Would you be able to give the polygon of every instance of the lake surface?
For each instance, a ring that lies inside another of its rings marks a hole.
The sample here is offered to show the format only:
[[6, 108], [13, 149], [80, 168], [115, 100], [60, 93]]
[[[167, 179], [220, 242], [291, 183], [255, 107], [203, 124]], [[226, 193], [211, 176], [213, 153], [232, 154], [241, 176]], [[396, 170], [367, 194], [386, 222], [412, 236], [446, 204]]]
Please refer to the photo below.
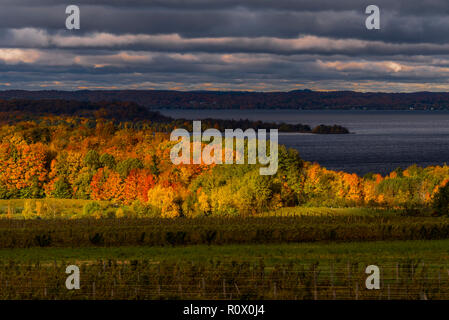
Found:
[[362, 175], [368, 172], [376, 172], [385, 174], [399, 167], [405, 168], [415, 163], [421, 166], [449, 163], [449, 111], [334, 111], [326, 110], [320, 111], [290, 110], [163, 110], [159, 111], [167, 116], [197, 120], [207, 118], [230, 119], [246, 119], [273, 122], [300, 123], [309, 125], [313, 127], [320, 124], [332, 125], [337, 124], [346, 127], [355, 134], [341, 135], [324, 135], [285, 133], [279, 133], [279, 143], [297, 149], [303, 159], [316, 162], [330, 169], [356, 173]]

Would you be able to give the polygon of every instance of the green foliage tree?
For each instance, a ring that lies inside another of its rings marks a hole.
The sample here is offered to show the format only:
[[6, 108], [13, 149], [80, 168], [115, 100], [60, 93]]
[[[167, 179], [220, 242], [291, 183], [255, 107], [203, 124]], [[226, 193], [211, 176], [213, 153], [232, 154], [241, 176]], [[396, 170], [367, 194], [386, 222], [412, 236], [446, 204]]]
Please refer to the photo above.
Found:
[[444, 185], [446, 186], [441, 187], [435, 195], [432, 203], [432, 207], [435, 211], [435, 214], [449, 216], [449, 184]]
[[43, 190], [37, 183], [33, 183], [33, 185], [23, 188], [18, 191], [19, 195], [19, 197], [24, 199], [37, 198], [41, 198], [45, 195]]
[[52, 196], [56, 198], [60, 198], [67, 199], [72, 197], [72, 192], [70, 184], [64, 178], [60, 178], [55, 182], [54, 189], [52, 193]]
[[91, 172], [82, 172], [78, 177], [73, 184], [75, 192], [75, 197], [79, 199], [90, 199], [91, 189], [90, 183], [91, 183], [93, 175]]
[[423, 179], [416, 177], [404, 177], [401, 171], [401, 176], [398, 175], [396, 178], [386, 179], [379, 183], [376, 188], [376, 192], [383, 195], [390, 205], [404, 206], [408, 208], [418, 207], [423, 204], [424, 198], [423, 200], [419, 191]]
[[142, 161], [138, 159], [134, 158], [130, 158], [119, 162], [116, 167], [116, 171], [120, 174], [121, 178], [126, 178], [129, 174], [130, 171], [134, 169], [141, 169], [144, 167]]
[[34, 127], [34, 128], [27, 130], [23, 133], [24, 138], [27, 143], [35, 143], [39, 142], [48, 143], [51, 139], [51, 133], [48, 127]]
[[298, 151], [292, 148], [288, 149], [282, 145], [279, 147], [278, 158], [278, 171], [276, 175], [277, 181], [280, 185], [282, 199], [284, 203], [290, 206], [296, 205], [305, 201], [305, 196], [303, 193], [303, 188], [304, 176], [303, 172], [304, 162], [300, 157]]
[[97, 151], [95, 150], [89, 150], [86, 155], [84, 159], [84, 161], [85, 165], [93, 169], [94, 170], [96, 170], [101, 166], [100, 157]]
[[109, 154], [105, 153], [100, 156], [99, 161], [102, 167], [107, 167], [111, 169], [114, 169], [116, 165], [115, 157]]
[[151, 163], [149, 168], [151, 173], [156, 176], [159, 176], [160, 172], [161, 173], [159, 168], [160, 162], [159, 158], [155, 155], [153, 154], [151, 158]]

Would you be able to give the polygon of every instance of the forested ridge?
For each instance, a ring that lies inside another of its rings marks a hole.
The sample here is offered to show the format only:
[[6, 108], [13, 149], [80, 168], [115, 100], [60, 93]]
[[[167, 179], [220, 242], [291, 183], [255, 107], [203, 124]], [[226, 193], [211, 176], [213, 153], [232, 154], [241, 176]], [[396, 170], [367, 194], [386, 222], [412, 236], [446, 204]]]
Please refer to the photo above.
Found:
[[0, 91], [0, 99], [48, 99], [71, 100], [94, 102], [105, 101], [111, 102], [122, 101], [134, 102], [148, 108], [219, 109], [308, 109], [312, 110], [333, 109], [356, 109], [407, 110], [411, 108], [419, 110], [449, 110], [449, 92], [382, 93], [378, 92], [330, 91], [314, 91], [305, 89], [286, 92], [255, 92], [233, 91], [229, 92], [211, 91], [189, 91], [149, 90], [96, 90], [62, 91], [51, 90], [47, 91], [34, 91], [14, 90]]
[[[447, 214], [449, 166], [435, 166], [424, 168], [413, 166], [404, 170], [397, 170], [386, 176], [373, 173], [362, 177], [353, 174], [328, 170], [316, 164], [303, 161], [297, 151], [279, 146], [279, 169], [274, 176], [259, 176], [259, 165], [174, 165], [170, 159], [170, 151], [175, 142], [169, 141], [169, 133], [158, 132], [151, 121], [137, 123], [100, 118], [95, 119], [76, 116], [60, 116], [50, 115], [31, 120], [0, 125], [0, 199], [22, 198], [27, 199], [51, 198], [86, 199], [116, 203], [119, 207], [113, 210], [112, 215], [123, 217], [130, 216], [152, 217], [249, 216], [298, 205], [340, 207], [357, 206], [405, 209], [410, 212], [433, 207], [438, 214]], [[42, 202], [28, 202], [21, 214], [26, 218], [54, 216], [54, 212]], [[93, 201], [85, 209], [81, 215], [102, 217], [112, 214]]]
[[[139, 127], [143, 123], [151, 122], [155, 130], [162, 132], [169, 132], [177, 128], [184, 128], [192, 132], [192, 121], [184, 119], [175, 119], [164, 116], [157, 111], [151, 111], [133, 102], [108, 102], [104, 101], [96, 102], [91, 102], [71, 100], [59, 100], [55, 99], [35, 100], [11, 99], [13, 100], [0, 100], [0, 121], [12, 123], [23, 120], [32, 120], [37, 117], [44, 116], [58, 115], [63, 116], [77, 116], [92, 119], [101, 118], [115, 120], [116, 122], [125, 121], [133, 121], [135, 127]], [[234, 120], [210, 119], [202, 120], [202, 129], [215, 128], [223, 132], [226, 129], [233, 129], [238, 128], [245, 130], [250, 128], [255, 129], [278, 129], [282, 132], [292, 132], [326, 134], [344, 134], [349, 133], [348, 129], [338, 125], [320, 125], [312, 129], [309, 125], [302, 124], [271, 123], [267, 122], [246, 120]]]

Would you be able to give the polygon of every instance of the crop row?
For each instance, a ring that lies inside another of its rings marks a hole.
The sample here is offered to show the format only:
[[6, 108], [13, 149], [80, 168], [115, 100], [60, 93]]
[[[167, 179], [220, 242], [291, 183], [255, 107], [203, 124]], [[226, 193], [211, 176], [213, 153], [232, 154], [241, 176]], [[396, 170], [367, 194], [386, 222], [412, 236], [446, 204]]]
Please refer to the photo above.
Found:
[[414, 218], [390, 219], [373, 217], [356, 219], [349, 221], [347, 217], [331, 218], [326, 217], [311, 219], [296, 216], [295, 218], [267, 218], [221, 219], [210, 218], [198, 219], [125, 219], [97, 220], [92, 219], [29, 221], [0, 221], [0, 248], [57, 247], [120, 246], [167, 246], [207, 244], [211, 245], [234, 244], [255, 244], [327, 241], [362, 241], [385, 240], [432, 240], [449, 238], [449, 218]]
[[195, 263], [154, 262], [141, 260], [132, 261], [98, 261], [94, 263], [80, 265], [80, 289], [68, 290], [65, 284], [67, 276], [65, 270], [67, 263], [45, 265], [37, 264], [18, 265], [12, 262], [0, 264], [0, 299], [449, 299], [449, 276], [445, 267], [428, 265], [415, 261], [403, 261], [399, 263], [380, 266], [381, 272], [380, 289], [368, 290], [365, 283], [366, 279], [365, 266], [356, 263], [344, 262], [328, 262], [321, 264], [314, 262], [282, 264], [269, 268], [264, 266], [263, 261], [255, 263], [230, 262], [224, 263], [219, 261]]

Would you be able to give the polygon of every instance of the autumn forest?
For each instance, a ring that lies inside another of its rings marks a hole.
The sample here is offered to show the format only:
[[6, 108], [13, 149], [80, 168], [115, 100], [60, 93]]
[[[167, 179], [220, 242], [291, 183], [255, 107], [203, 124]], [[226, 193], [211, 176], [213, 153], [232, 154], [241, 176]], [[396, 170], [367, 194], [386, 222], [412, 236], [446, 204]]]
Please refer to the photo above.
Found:
[[[113, 120], [100, 110], [95, 110], [96, 117], [67, 115], [40, 115], [34, 119], [6, 119], [0, 129], [0, 199], [24, 198], [29, 199], [49, 198], [105, 200], [121, 205], [133, 205], [140, 208], [139, 215], [169, 217], [224, 216], [250, 216], [286, 207], [302, 206], [352, 207], [357, 206], [404, 209], [410, 211], [431, 207], [441, 189], [449, 180], [449, 166], [437, 166], [424, 168], [413, 166], [404, 170], [398, 169], [386, 176], [373, 173], [361, 177], [354, 174], [331, 171], [317, 164], [302, 161], [297, 151], [281, 147], [279, 153], [279, 169], [275, 176], [259, 176], [257, 165], [173, 165], [170, 160], [169, 152], [174, 143], [169, 141], [169, 134], [157, 130], [164, 124], [149, 120], [134, 122]], [[134, 211], [117, 210], [117, 215], [138, 214]]]

